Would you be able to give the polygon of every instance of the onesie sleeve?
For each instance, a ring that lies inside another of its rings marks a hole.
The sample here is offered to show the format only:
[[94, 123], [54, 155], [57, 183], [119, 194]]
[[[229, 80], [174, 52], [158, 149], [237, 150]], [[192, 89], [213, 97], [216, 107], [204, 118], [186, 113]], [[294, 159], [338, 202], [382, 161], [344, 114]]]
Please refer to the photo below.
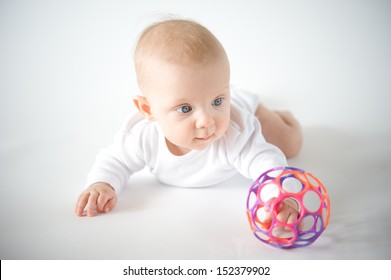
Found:
[[128, 120], [121, 129], [115, 136], [112, 144], [99, 152], [93, 165], [92, 168], [87, 177], [87, 181], [86, 188], [94, 183], [103, 182], [110, 184], [115, 189], [116, 193], [120, 192], [126, 184], [130, 175], [142, 169], [146, 165], [142, 155], [141, 135], [134, 128], [135, 117], [132, 118], [128, 119]]
[[248, 178], [255, 180], [264, 172], [270, 169], [287, 165], [286, 157], [279, 148], [269, 143], [267, 143], [262, 134], [260, 123], [256, 117], [251, 114], [244, 114], [237, 111], [233, 110], [229, 137], [233, 140], [230, 144], [229, 159], [232, 165], [236, 168], [239, 173]]

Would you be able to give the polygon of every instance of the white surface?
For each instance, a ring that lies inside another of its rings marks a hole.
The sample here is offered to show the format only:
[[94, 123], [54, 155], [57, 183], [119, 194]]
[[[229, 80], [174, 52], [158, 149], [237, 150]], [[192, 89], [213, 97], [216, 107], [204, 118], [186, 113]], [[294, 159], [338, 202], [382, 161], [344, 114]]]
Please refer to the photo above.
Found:
[[[390, 231], [391, 115], [389, 108], [391, 99], [391, 4], [387, 1], [197, 1], [78, 1], [1, 1], [0, 6], [0, 220], [0, 259], [391, 259]], [[131, 178], [129, 187], [122, 194], [116, 209], [108, 214], [92, 218], [78, 218], [73, 213], [74, 203], [97, 151], [109, 143], [131, 106], [131, 95], [137, 92], [131, 57], [132, 49], [139, 32], [160, 14], [174, 13], [200, 21], [219, 37], [231, 58], [232, 81], [237, 87], [258, 92], [268, 107], [291, 110], [303, 124], [305, 141], [301, 155], [290, 161], [290, 165], [306, 169], [320, 178], [328, 189], [331, 200], [331, 222], [323, 235], [312, 245], [303, 249], [280, 250], [261, 244], [251, 233], [245, 216], [245, 203], [250, 181], [239, 176], [224, 184], [209, 188], [183, 189], [160, 185], [146, 170]]]

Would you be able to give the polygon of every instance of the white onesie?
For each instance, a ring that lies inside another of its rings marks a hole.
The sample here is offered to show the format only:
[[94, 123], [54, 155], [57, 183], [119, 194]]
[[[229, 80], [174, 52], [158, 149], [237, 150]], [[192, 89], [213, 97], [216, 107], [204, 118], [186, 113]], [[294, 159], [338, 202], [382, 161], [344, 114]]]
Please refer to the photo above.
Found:
[[239, 173], [248, 178], [255, 180], [264, 172], [272, 168], [287, 165], [286, 159], [283, 153], [275, 146], [266, 142], [262, 135], [260, 123], [254, 114], [259, 102], [258, 96], [231, 87], [231, 121], [226, 133], [218, 140], [213, 142], [204, 150], [194, 150], [182, 156], [173, 155], [168, 149], [162, 131], [157, 122], [150, 122], [144, 119], [139, 113], [135, 113], [130, 116], [115, 137], [112, 145], [100, 151], [87, 179], [87, 187], [96, 182], [105, 182], [111, 185], [118, 193], [126, 184], [130, 175], [143, 169], [146, 165], [161, 183], [184, 187], [202, 187], [217, 184], [226, 180]]

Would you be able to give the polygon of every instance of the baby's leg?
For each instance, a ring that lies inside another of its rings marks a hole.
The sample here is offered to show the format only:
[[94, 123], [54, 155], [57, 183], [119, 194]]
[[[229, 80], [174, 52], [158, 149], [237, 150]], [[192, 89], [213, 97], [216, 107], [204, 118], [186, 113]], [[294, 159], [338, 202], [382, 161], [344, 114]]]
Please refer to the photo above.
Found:
[[257, 109], [256, 113], [255, 113], [261, 124], [263, 136], [265, 137], [266, 141], [280, 148], [287, 158], [291, 158], [297, 155], [300, 151], [302, 145], [303, 139], [301, 128], [300, 124], [293, 116], [290, 112], [280, 111], [272, 111], [260, 104]]

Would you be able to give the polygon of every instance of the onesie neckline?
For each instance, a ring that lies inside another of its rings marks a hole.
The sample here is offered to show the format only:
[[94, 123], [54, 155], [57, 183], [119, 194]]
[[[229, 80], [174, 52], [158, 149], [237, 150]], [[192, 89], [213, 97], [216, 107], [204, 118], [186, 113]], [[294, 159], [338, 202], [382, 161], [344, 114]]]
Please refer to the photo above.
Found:
[[156, 126], [158, 132], [159, 142], [159, 146], [161, 146], [165, 157], [175, 158], [177, 160], [187, 160], [190, 158], [192, 158], [200, 156], [206, 152], [210, 147], [209, 146], [205, 149], [201, 150], [192, 150], [189, 152], [183, 155], [176, 155], [171, 152], [168, 147], [166, 141], [166, 139], [160, 126], [157, 122], [155, 122], [155, 126]]

